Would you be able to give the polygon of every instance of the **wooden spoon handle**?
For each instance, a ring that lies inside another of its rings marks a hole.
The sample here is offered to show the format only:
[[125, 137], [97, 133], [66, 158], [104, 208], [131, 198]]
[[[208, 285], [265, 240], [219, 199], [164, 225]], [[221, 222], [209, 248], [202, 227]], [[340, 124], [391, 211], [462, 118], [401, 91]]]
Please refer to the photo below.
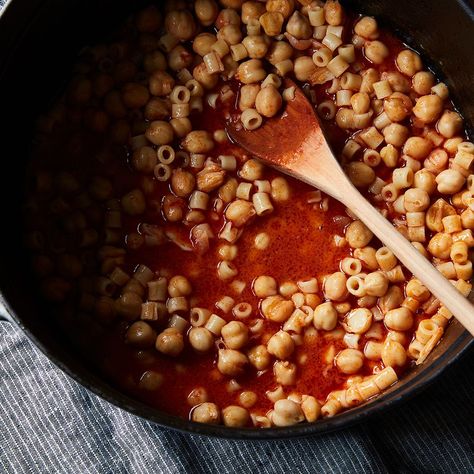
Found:
[[350, 183], [347, 188], [341, 201], [379, 238], [412, 273], [417, 278], [445, 305], [468, 331], [474, 336], [474, 306], [422, 255], [414, 248], [412, 244], [395, 229], [390, 222], [385, 219]]

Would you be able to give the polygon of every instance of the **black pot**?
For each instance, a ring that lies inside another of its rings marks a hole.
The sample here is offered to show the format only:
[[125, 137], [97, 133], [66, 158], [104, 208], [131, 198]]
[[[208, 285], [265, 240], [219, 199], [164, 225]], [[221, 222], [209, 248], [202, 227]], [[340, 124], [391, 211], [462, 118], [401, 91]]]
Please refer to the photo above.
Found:
[[[35, 117], [47, 109], [69, 73], [77, 52], [83, 46], [95, 42], [140, 3], [121, 0], [12, 0], [0, 18], [0, 104], [2, 115], [1, 140], [4, 177], [0, 191], [0, 200], [4, 227], [0, 252], [0, 297], [9, 312], [10, 317], [43, 352], [53, 362], [83, 386], [117, 406], [160, 425], [184, 431], [220, 437], [256, 439], [294, 437], [322, 433], [346, 427], [390, 407], [423, 389], [471, 345], [472, 339], [455, 320], [451, 324], [443, 340], [423, 365], [416, 368], [382, 396], [369, 403], [317, 423], [296, 425], [288, 428], [257, 429], [238, 429], [198, 424], [163, 413], [125, 395], [107, 383], [80, 355], [76, 354], [48, 315], [48, 308], [43, 306], [35, 295], [35, 280], [28, 270], [27, 258], [21, 243], [21, 207], [23, 191], [23, 181]], [[474, 125], [474, 89], [471, 78], [474, 74], [474, 56], [470, 48], [474, 34], [474, 19], [472, 6], [461, 0], [417, 0], [347, 2], [354, 10], [373, 15], [399, 33], [408, 44], [420, 52], [437, 73], [445, 75], [455, 100], [471, 129]]]

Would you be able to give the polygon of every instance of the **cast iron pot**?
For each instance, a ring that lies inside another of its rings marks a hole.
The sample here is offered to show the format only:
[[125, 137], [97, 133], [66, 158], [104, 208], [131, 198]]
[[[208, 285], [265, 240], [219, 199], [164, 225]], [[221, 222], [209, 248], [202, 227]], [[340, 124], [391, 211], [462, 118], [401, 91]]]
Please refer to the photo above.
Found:
[[[25, 163], [28, 158], [34, 120], [38, 114], [46, 109], [65, 82], [77, 53], [82, 46], [95, 43], [134, 9], [139, 7], [138, 2], [117, 0], [12, 0], [0, 17], [0, 109], [2, 114], [1, 137], [3, 178], [0, 194], [3, 229], [0, 250], [0, 298], [8, 312], [7, 318], [20, 327], [31, 340], [49, 359], [80, 384], [116, 406], [163, 426], [192, 433], [231, 438], [259, 439], [296, 437], [323, 433], [346, 427], [390, 407], [423, 389], [471, 345], [472, 339], [455, 320], [451, 324], [444, 338], [425, 363], [412, 371], [397, 384], [374, 401], [331, 418], [312, 424], [301, 424], [287, 428], [257, 429], [237, 429], [199, 424], [160, 412], [126, 395], [104, 381], [98, 372], [74, 351], [48, 315], [48, 310], [35, 296], [35, 280], [28, 270], [28, 263], [21, 242], [21, 209]], [[426, 63], [445, 75], [455, 100], [471, 128], [474, 124], [474, 90], [471, 79], [474, 74], [474, 57], [471, 46], [474, 35], [474, 18], [472, 6], [460, 0], [417, 0], [344, 2], [354, 10], [373, 15], [400, 34], [407, 43], [423, 54]]]

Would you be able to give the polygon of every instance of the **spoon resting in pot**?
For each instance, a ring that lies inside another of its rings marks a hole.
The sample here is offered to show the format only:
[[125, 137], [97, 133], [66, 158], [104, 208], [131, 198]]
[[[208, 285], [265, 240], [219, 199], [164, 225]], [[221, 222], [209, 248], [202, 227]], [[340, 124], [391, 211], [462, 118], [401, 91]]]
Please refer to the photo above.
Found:
[[330, 148], [311, 104], [300, 89], [291, 80], [285, 79], [285, 87], [295, 87], [294, 98], [286, 102], [286, 107], [282, 114], [266, 120], [260, 128], [250, 131], [245, 129], [241, 123], [228, 123], [226, 129], [230, 138], [253, 155], [269, 165], [288, 175], [312, 185], [341, 202], [355, 215], [387, 246], [406, 268], [428, 288], [452, 313], [456, 319], [474, 336], [474, 306], [401, 234], [371, 205], [353, 185], [343, 171]]

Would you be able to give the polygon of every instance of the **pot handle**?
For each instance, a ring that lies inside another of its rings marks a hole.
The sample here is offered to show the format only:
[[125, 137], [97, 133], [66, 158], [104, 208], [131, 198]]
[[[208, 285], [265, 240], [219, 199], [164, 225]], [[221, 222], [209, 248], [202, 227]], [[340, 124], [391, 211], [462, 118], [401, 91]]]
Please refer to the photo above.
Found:
[[14, 320], [13, 319], [9, 313], [7, 312], [5, 308], [3, 308], [3, 310], [0, 314], [0, 322], [7, 321], [5, 322], [10, 322], [11, 324], [15, 324]]
[[11, 315], [8, 311], [7, 306], [7, 304], [5, 304], [4, 299], [2, 294], [0, 294], [0, 322], [4, 321], [9, 322], [12, 324], [16, 325], [16, 323]]

